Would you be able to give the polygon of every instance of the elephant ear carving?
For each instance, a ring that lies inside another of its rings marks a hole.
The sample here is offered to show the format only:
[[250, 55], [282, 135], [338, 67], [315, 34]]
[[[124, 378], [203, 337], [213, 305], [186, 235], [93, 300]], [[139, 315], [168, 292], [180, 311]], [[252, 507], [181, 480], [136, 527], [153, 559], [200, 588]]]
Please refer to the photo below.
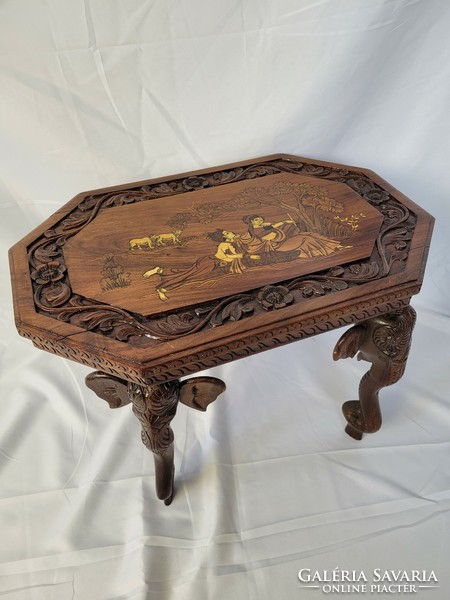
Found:
[[196, 410], [205, 411], [209, 404], [211, 404], [226, 388], [225, 384], [217, 378], [204, 376], [205, 377], [193, 377], [180, 383], [180, 402]]
[[107, 402], [111, 408], [118, 408], [130, 403], [128, 392], [128, 383], [122, 379], [97, 371], [87, 375], [85, 382], [87, 387], [96, 393], [99, 397]]
[[353, 358], [361, 347], [363, 343], [366, 332], [366, 327], [362, 325], [356, 325], [344, 333], [337, 342], [333, 352], [333, 359], [338, 360], [342, 358]]

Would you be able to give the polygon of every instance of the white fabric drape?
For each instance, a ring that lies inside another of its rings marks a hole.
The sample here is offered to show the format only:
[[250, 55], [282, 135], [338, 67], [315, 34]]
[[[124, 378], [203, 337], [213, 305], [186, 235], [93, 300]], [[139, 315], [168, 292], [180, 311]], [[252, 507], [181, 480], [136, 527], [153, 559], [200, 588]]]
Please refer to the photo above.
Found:
[[[422, 591], [415, 597], [445, 600], [450, 596], [450, 496], [449, 309], [450, 287], [448, 249], [450, 170], [448, 166], [450, 131], [450, 5], [444, 0], [170, 0], [5, 0], [0, 3], [0, 253], [1, 269], [0, 302], [0, 596], [2, 600], [209, 600], [312, 599], [322, 596], [321, 590], [300, 588], [299, 569], [364, 571], [369, 579], [373, 569], [435, 571], [439, 588]], [[153, 459], [139, 440], [139, 425], [128, 407], [113, 412], [83, 385], [89, 369], [38, 350], [17, 335], [14, 324], [6, 253], [9, 247], [82, 190], [128, 182], [275, 153], [284, 152], [372, 168], [437, 218], [423, 290], [413, 303], [419, 314], [408, 367], [402, 382], [382, 392], [383, 429], [357, 443], [345, 434], [340, 404], [356, 397], [358, 383], [367, 366], [351, 360], [332, 363], [331, 350], [341, 332], [332, 332], [209, 371], [227, 382], [227, 391], [203, 415], [180, 405], [173, 424], [176, 440], [176, 496], [170, 508], [155, 499]]]

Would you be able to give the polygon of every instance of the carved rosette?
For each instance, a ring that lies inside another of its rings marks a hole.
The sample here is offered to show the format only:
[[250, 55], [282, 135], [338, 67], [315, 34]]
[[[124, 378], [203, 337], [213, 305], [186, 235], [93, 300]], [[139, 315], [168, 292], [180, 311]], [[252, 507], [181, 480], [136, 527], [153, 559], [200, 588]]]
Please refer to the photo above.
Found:
[[294, 296], [287, 287], [279, 285], [275, 286], [266, 286], [259, 291], [257, 295], [257, 301], [259, 302], [263, 309], [267, 310], [283, 308], [294, 301]]
[[[30, 271], [33, 281], [35, 306], [37, 311], [87, 330], [124, 342], [133, 339], [135, 344], [146, 345], [194, 333], [208, 327], [220, 326], [229, 321], [236, 321], [265, 310], [281, 309], [290, 304], [303, 302], [308, 298], [321, 296], [376, 280], [403, 269], [417, 218], [386, 191], [360, 172], [305, 163], [291, 159], [281, 159], [162, 183], [145, 185], [127, 190], [90, 195], [82, 200], [72, 212], [44, 234], [28, 249]], [[337, 266], [312, 276], [306, 276], [283, 282], [276, 286], [278, 292], [267, 292], [269, 286], [187, 309], [181, 309], [157, 316], [142, 318], [119, 308], [93, 301], [73, 293], [67, 273], [63, 251], [65, 242], [91, 222], [101, 212], [117, 206], [150, 200], [249, 179], [259, 178], [280, 173], [295, 173], [347, 184], [383, 215], [384, 220], [371, 256], [354, 264]]]

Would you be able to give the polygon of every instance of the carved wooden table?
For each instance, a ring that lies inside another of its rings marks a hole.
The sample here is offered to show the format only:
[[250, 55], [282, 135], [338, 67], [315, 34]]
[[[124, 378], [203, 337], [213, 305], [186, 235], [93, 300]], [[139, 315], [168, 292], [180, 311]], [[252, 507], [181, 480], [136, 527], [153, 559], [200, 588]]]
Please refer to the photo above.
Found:
[[157, 495], [169, 505], [173, 494], [173, 434], [170, 425], [179, 401], [202, 411], [226, 388], [223, 382], [213, 377], [194, 377], [180, 382], [180, 377], [334, 328], [354, 324], [337, 343], [333, 359], [357, 356], [373, 364], [360, 383], [359, 400], [343, 404], [347, 433], [357, 439], [381, 426], [378, 391], [399, 380], [405, 368], [415, 316], [408, 302], [420, 289], [434, 219], [371, 171], [287, 155], [275, 155], [222, 167], [81, 193], [11, 249], [10, 256], [16, 323], [20, 334], [32, 340], [35, 346], [100, 370], [87, 376], [85, 383], [114, 409], [130, 403], [142, 427], [142, 441], [154, 453]]

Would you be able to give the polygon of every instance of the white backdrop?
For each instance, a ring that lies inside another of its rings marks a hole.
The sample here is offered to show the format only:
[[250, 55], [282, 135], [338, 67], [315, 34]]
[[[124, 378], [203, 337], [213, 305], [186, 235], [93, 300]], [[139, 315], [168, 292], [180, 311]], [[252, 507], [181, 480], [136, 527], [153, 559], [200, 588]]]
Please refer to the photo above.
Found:
[[[424, 589], [412, 596], [442, 600], [450, 598], [450, 495], [449, 308], [450, 286], [448, 248], [450, 169], [450, 4], [444, 0], [3, 0], [0, 4], [1, 399], [0, 406], [0, 597], [4, 600], [312, 599], [324, 596], [320, 590], [300, 588], [298, 570], [362, 570], [370, 580], [373, 569], [435, 571], [439, 589]], [[181, 405], [175, 418], [177, 493], [170, 508], [155, 499], [152, 456], [139, 441], [139, 425], [128, 407], [113, 412], [83, 385], [89, 369], [38, 350], [17, 335], [14, 324], [6, 252], [11, 245], [82, 190], [145, 179], [283, 151], [371, 168], [437, 217], [424, 288], [414, 301], [419, 316], [406, 375], [399, 384], [382, 392], [384, 427], [359, 443], [345, 435], [340, 405], [354, 396], [366, 365], [352, 361], [331, 362], [331, 352], [340, 330], [217, 368], [208, 372], [227, 381], [227, 392], [202, 415]]]

